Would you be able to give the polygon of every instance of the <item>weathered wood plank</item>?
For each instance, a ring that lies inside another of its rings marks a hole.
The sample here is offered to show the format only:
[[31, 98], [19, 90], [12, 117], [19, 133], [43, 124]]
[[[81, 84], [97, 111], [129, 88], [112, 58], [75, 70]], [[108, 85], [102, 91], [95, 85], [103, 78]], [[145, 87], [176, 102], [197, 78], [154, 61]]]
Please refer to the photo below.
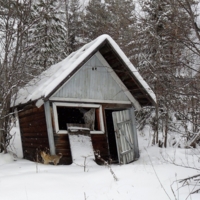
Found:
[[[127, 101], [129, 100], [122, 90], [120, 86], [119, 86], [111, 75], [110, 70], [107, 69], [102, 62], [97, 56], [96, 54], [91, 58], [90, 62], [87, 63], [68, 81], [66, 85], [65, 85], [53, 95], [53, 97], [64, 98], [86, 99], [104, 100], [115, 101]], [[107, 87], [108, 85], [111, 89], [112, 90], [107, 91]], [[85, 92], [80, 92], [80, 91], [84, 91]], [[104, 59], [103, 56], [102, 59]], [[95, 68], [93, 67], [96, 66]]]
[[50, 152], [53, 156], [56, 153], [54, 139], [53, 133], [52, 120], [51, 112], [50, 103], [49, 101], [45, 101], [44, 104], [44, 109], [45, 117], [47, 132], [48, 136], [48, 140], [50, 149]]
[[43, 113], [44, 111], [44, 107], [43, 106], [39, 108], [35, 107], [37, 106], [33, 106], [28, 109], [23, 110], [19, 111], [18, 116], [20, 117], [28, 115], [27, 116], [34, 114], [32, 113]]
[[54, 136], [54, 140], [57, 154], [58, 153], [62, 153], [63, 156], [61, 160], [60, 161], [61, 164], [71, 164], [72, 162], [71, 149], [70, 151], [69, 139], [67, 134], [55, 134]]
[[22, 133], [22, 136], [25, 137], [30, 137], [43, 138], [47, 136], [47, 133], [45, 132], [38, 132], [40, 133], [36, 132], [31, 132], [27, 133]]
[[37, 118], [33, 118], [33, 120], [31, 121], [26, 121], [28, 122], [25, 121], [21, 123], [20, 121], [20, 126], [23, 127], [35, 126], [46, 125], [45, 121], [43, 120], [37, 120]]
[[56, 145], [56, 149], [61, 149], [70, 150], [70, 148], [68, 144], [67, 146], [63, 144], [64, 145], [58, 144]]
[[25, 127], [21, 127], [20, 125], [20, 127], [22, 134], [25, 133], [30, 133], [28, 132], [33, 133], [38, 133], [47, 131], [45, 124], [44, 126], [32, 127], [34, 126]]
[[20, 117], [20, 123], [23, 124], [28, 122], [28, 123], [33, 121], [33, 119], [36, 119], [38, 121], [45, 121], [45, 117], [43, 113], [42, 113], [38, 115], [31, 115], [33, 116], [29, 115], [31, 116]]
[[35, 161], [36, 157], [36, 153], [41, 150], [49, 149], [49, 146], [47, 132], [46, 124], [45, 120], [44, 107], [38, 108], [33, 105], [29, 105], [25, 107], [25, 109], [20, 111], [18, 115], [19, 117], [19, 122], [20, 126], [22, 143], [24, 158], [34, 161]]
[[70, 149], [58, 148], [56, 150], [57, 153], [63, 153], [63, 154], [71, 156], [71, 150]]
[[49, 145], [47, 144], [42, 144], [28, 143], [24, 143], [23, 146], [23, 151], [27, 149], [28, 148], [32, 148], [36, 150], [37, 149], [44, 149], [48, 148], [49, 150]]
[[40, 147], [49, 148], [49, 144], [47, 142], [43, 142], [39, 143], [26, 141], [27, 142], [23, 144], [23, 147], [27, 147], [38, 148]]
[[109, 155], [108, 150], [108, 145], [107, 141], [106, 134], [93, 134], [91, 135], [92, 141], [92, 142], [94, 150], [96, 150], [100, 151], [100, 155], [106, 160], [108, 160]]

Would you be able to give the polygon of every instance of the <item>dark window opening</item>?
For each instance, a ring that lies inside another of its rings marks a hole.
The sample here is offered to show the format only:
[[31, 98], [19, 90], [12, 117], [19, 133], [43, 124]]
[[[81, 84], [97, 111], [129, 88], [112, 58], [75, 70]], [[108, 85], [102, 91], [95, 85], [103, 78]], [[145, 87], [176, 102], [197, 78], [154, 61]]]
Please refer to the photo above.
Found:
[[[75, 125], [80, 124], [78, 125], [82, 124], [86, 125], [86, 120], [84, 117], [84, 115], [90, 111], [92, 110], [90, 109], [92, 108], [87, 108], [83, 107], [79, 108], [80, 107], [65, 107], [57, 106], [58, 122], [59, 130], [67, 130], [67, 124], [73, 124]], [[93, 108], [92, 109], [94, 109], [94, 123], [93, 127], [94, 131], [100, 131], [100, 121], [99, 112], [99, 108]]]

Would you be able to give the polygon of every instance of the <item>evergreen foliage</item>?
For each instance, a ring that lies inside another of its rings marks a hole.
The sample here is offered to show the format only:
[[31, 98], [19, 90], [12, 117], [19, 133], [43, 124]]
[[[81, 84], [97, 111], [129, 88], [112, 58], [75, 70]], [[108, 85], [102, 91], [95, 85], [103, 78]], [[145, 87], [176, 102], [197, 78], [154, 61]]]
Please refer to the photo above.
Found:
[[84, 9], [78, 0], [39, 0], [35, 1], [29, 0], [0, 0], [0, 71], [0, 128], [1, 132], [0, 143], [2, 140], [2, 135], [8, 134], [8, 126], [10, 117], [7, 117], [10, 111], [11, 96], [22, 86], [33, 77], [53, 64], [58, 62], [87, 42], [89, 42], [102, 34], [108, 34], [114, 39], [137, 68], [141, 74], [154, 91], [157, 97], [157, 107], [152, 109], [148, 107], [144, 113], [150, 112], [154, 113], [153, 121], [145, 120], [151, 123], [155, 133], [153, 142], [158, 143], [158, 133], [161, 127], [165, 135], [163, 139], [166, 143], [173, 116], [182, 121], [184, 127], [186, 127], [185, 132], [190, 135], [200, 131], [199, 123], [200, 121], [199, 107], [200, 93], [199, 87], [200, 53], [200, 3], [196, 0], [139, 0], [135, 1], [129, 0], [90, 0]]
[[131, 56], [129, 52], [131, 48], [129, 44], [133, 38], [134, 32], [134, 27], [136, 20], [135, 13], [134, 8], [135, 10], [135, 3], [131, 0], [106, 0], [103, 2], [99, 0], [94, 0], [89, 2], [88, 6], [86, 8], [86, 14], [84, 20], [84, 35], [86, 41], [90, 41], [103, 34], [107, 34], [111, 36], [120, 46], [126, 54], [127, 56]]
[[83, 12], [79, 2], [79, 0], [71, 0], [68, 5], [68, 15], [66, 20], [67, 24], [67, 34], [68, 32], [67, 40], [67, 44], [68, 54], [72, 53], [73, 52], [79, 48], [83, 44], [84, 44], [82, 36], [83, 34]]
[[58, 62], [63, 59], [66, 55], [64, 51], [64, 47], [66, 34], [65, 27], [63, 21], [61, 20], [64, 13], [61, 12], [59, 1], [51, 0], [40, 0], [33, 5], [33, 17], [38, 19], [34, 24], [29, 32], [30, 45], [31, 47], [29, 52], [33, 57], [31, 63], [42, 71], [52, 65]]

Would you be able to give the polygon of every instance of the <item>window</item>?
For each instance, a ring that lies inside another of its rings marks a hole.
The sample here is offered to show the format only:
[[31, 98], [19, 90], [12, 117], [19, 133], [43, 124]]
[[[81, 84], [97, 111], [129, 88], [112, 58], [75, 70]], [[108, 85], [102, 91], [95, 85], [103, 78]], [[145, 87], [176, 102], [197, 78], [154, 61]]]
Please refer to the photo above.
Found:
[[92, 134], [103, 134], [104, 132], [103, 118], [102, 113], [102, 109], [101, 105], [91, 104], [70, 103], [53, 103], [53, 110], [55, 126], [56, 133], [60, 134], [65, 133], [67, 133], [68, 126], [74, 126], [85, 127], [90, 128]]

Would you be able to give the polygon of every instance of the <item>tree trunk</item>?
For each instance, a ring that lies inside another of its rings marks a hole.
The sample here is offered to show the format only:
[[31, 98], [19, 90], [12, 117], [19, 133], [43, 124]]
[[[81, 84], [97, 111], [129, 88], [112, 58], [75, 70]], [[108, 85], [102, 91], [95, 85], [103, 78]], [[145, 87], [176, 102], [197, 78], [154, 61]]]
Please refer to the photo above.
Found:
[[167, 145], [167, 140], [168, 132], [169, 126], [168, 128], [169, 120], [169, 112], [168, 114], [169, 110], [167, 105], [167, 107], [165, 119], [165, 128], [164, 141], [164, 146], [166, 149]]

